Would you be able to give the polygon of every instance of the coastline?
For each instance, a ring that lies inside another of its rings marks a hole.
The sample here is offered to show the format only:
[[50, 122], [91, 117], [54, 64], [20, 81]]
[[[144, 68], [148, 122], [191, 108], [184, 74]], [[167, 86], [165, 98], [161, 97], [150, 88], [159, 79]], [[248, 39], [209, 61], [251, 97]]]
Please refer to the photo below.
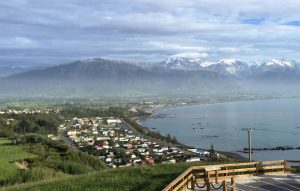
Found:
[[[199, 105], [210, 105], [215, 104], [234, 103], [244, 102], [261, 101], [268, 101], [277, 100], [296, 99], [300, 99], [300, 97], [271, 97], [269, 98], [263, 98], [251, 99], [229, 100], [224, 101], [218, 100], [210, 101], [206, 102], [202, 102], [184, 103], [183, 105], [183, 103], [165, 106], [160, 107], [156, 108], [148, 108], [144, 110], [145, 112], [150, 114], [150, 116], [155, 115], [155, 111], [156, 112], [168, 109], [173, 109], [187, 107]], [[143, 117], [150, 117], [148, 116], [140, 116]]]
[[[228, 158], [232, 159], [236, 161], [245, 162], [249, 160], [245, 157], [234, 152], [220, 151], [218, 151], [216, 152]], [[144, 118], [146, 117], [144, 116], [140, 116], [142, 117], [134, 117], [130, 119], [134, 121], [134, 122], [138, 124], [149, 131], [153, 131], [152, 130], [142, 124], [143, 123], [138, 122], [139, 119]], [[176, 143], [177, 147], [179, 147], [183, 149], [190, 149], [195, 148], [195, 147], [187, 145], [181, 142]], [[205, 150], [207, 149], [198, 148], [197, 149]], [[163, 134], [162, 136], [164, 136]]]
[[[155, 113], [162, 110], [169, 109], [184, 107], [192, 106], [196, 105], [207, 104], [216, 104], [214, 103], [197, 103], [188, 105], [180, 106], [181, 105], [174, 106], [170, 106], [159, 108], [153, 108], [144, 110], [145, 112], [151, 114], [148, 116], [142, 116], [129, 118], [133, 121], [149, 131], [153, 131], [151, 129], [145, 126], [141, 123], [139, 121], [140, 119], [145, 118], [155, 118], [156, 114]], [[216, 152], [226, 157], [227, 158], [237, 161], [243, 162], [247, 162], [248, 160], [247, 158], [234, 152], [220, 151], [218, 151]], [[184, 149], [188, 149], [195, 148], [195, 147], [187, 145], [181, 142], [178, 142], [177, 145], [182, 148]], [[205, 150], [207, 149], [198, 148], [197, 149]], [[226, 102], [221, 102], [224, 103], [228, 103]], [[254, 99], [253, 101], [255, 101]], [[163, 134], [162, 136], [164, 136]]]
[[[187, 107], [198, 105], [216, 104], [229, 103], [243, 102], [254, 101], [267, 101], [276, 100], [295, 99], [300, 99], [297, 97], [291, 97], [293, 98], [286, 97], [282, 97], [280, 98], [260, 99], [255, 99], [237, 100], [223, 101], [207, 102], [203, 102], [184, 104], [180, 103], [182, 104], [167, 105], [159, 107], [153, 108], [148, 108], [144, 110], [147, 113], [149, 113], [149, 116], [144, 116], [136, 117], [132, 118], [133, 121], [137, 123], [144, 128], [150, 131], [152, 131], [151, 129], [145, 126], [141, 123], [139, 121], [140, 119], [145, 118], [163, 118], [166, 116], [162, 116], [156, 115], [157, 112], [163, 110], [176, 108]], [[218, 153], [232, 159], [239, 161], [247, 161], [249, 160], [245, 157], [235, 152], [221, 151], [217, 151]], [[178, 144], [183, 147], [187, 149], [188, 148], [195, 148], [186, 144], [179, 142]], [[204, 150], [206, 149], [201, 149]]]

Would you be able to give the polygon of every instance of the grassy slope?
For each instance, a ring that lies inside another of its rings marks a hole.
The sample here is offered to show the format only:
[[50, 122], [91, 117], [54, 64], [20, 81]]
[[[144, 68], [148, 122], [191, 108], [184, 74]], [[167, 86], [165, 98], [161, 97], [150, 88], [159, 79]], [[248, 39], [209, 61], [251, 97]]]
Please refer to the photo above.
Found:
[[154, 191], [161, 190], [169, 183], [177, 177], [177, 176], [188, 168], [188, 166], [196, 165], [200, 165], [199, 163], [195, 164], [189, 163], [191, 164], [183, 163], [184, 164], [162, 165], [158, 165], [150, 167], [139, 167], [122, 169], [118, 169], [108, 170], [101, 172], [64, 178], [65, 179], [55, 179], [50, 181], [46, 181], [38, 183], [31, 183], [9, 187], [3, 190], [10, 191], [41, 191], [45, 190], [60, 191], [75, 191], [79, 190], [92, 191], [138, 191]]
[[32, 157], [35, 156], [32, 154], [27, 152], [22, 146], [14, 145], [8, 145], [12, 142], [10, 140], [2, 138], [0, 138], [0, 181], [4, 180], [16, 173], [17, 166], [15, 165], [15, 161], [21, 159]]

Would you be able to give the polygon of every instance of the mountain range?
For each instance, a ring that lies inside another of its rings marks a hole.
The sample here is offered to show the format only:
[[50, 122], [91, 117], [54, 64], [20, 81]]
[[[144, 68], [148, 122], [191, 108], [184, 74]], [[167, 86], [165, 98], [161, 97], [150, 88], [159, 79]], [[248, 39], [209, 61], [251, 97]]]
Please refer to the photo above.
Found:
[[279, 88], [286, 91], [298, 89], [300, 77], [300, 68], [298, 62], [279, 59], [272, 59], [259, 65], [247, 64], [246, 62], [236, 59], [223, 59], [216, 61], [209, 61], [198, 58], [178, 57], [172, 56], [160, 62], [151, 64], [98, 58], [76, 61], [69, 64], [54, 66], [42, 69], [36, 69], [11, 75], [7, 77], [2, 78], [0, 82], [1, 96], [44, 96], [66, 96], [77, 97], [89, 95], [90, 96], [124, 96], [189, 94], [189, 95], [200, 94], [237, 93], [241, 91], [247, 92], [257, 92], [268, 89], [275, 90]]
[[[216, 61], [206, 61], [199, 58], [170, 57], [159, 63], [165, 68], [176, 70], [194, 71], [201, 70], [209, 71], [214, 72], [221, 74], [225, 76], [233, 76], [241, 78], [248, 78], [255, 77], [259, 76], [263, 78], [264, 75], [269, 78], [270, 78], [272, 74], [281, 74], [283, 78], [287, 74], [293, 74], [296, 78], [297, 74], [300, 78], [300, 64], [294, 61], [289, 61], [281, 59], [271, 59], [268, 61], [261, 64], [254, 64], [250, 65], [240, 60], [236, 59], [223, 59]], [[277, 75], [273, 77], [278, 77]]]

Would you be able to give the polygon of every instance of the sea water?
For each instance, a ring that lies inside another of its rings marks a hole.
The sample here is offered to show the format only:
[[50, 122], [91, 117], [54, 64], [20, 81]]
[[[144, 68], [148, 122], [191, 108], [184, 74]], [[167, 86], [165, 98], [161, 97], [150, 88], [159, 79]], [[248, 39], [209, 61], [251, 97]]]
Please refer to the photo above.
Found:
[[[282, 146], [300, 147], [300, 99], [282, 99], [280, 100], [248, 101], [197, 105], [160, 110], [155, 112], [155, 114], [165, 116], [162, 118], [149, 118], [141, 119], [138, 121], [151, 130], [160, 132], [165, 135], [169, 134], [176, 137], [178, 141], [194, 147], [208, 149], [213, 145], [216, 150], [234, 152], [247, 156], [241, 152], [244, 148], [248, 147], [248, 138], [246, 128], [253, 128], [252, 137], [252, 148], [272, 148]], [[254, 160], [268, 160], [287, 159], [300, 160], [300, 150], [290, 150], [288, 151], [254, 151], [253, 156]]]

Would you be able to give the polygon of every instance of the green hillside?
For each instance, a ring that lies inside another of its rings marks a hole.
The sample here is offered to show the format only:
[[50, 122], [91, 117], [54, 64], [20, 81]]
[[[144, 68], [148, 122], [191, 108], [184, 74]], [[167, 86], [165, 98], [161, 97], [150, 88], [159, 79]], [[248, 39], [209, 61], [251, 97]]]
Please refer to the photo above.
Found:
[[27, 158], [34, 157], [34, 154], [30, 153], [25, 150], [23, 146], [15, 145], [11, 145], [11, 140], [4, 138], [0, 138], [0, 182], [7, 180], [9, 177], [14, 176], [17, 172], [17, 166], [15, 162], [15, 161], [20, 160], [24, 158]]
[[182, 164], [172, 164], [158, 165], [150, 167], [141, 167], [118, 169], [107, 170], [100, 172], [68, 177], [35, 183], [30, 183], [12, 186], [13, 187], [7, 187], [2, 190], [9, 191], [39, 191], [43, 190], [60, 191], [77, 191], [79, 190], [92, 191], [154, 191], [161, 190], [181, 173], [189, 167], [187, 166], [196, 165], [195, 163], [184, 163]]

